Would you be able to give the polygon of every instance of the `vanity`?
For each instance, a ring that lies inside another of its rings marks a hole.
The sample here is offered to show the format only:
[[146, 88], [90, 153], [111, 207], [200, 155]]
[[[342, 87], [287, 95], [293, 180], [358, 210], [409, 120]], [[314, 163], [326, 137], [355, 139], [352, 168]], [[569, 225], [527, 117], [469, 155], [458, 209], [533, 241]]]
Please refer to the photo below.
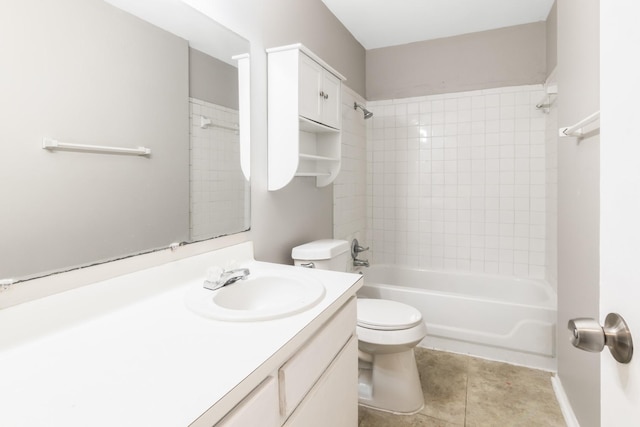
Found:
[[[355, 292], [362, 286], [362, 276], [259, 262], [253, 259], [251, 242], [244, 243], [163, 264], [0, 310], [0, 322], [3, 332], [0, 337], [0, 425], [111, 426], [143, 425], [164, 426], [282, 426], [352, 426], [357, 424], [357, 356]], [[258, 275], [307, 277], [324, 285], [325, 293], [315, 305], [295, 314], [263, 321], [223, 321], [205, 317], [188, 308], [185, 298], [190, 288], [201, 285], [208, 267], [238, 265]]]

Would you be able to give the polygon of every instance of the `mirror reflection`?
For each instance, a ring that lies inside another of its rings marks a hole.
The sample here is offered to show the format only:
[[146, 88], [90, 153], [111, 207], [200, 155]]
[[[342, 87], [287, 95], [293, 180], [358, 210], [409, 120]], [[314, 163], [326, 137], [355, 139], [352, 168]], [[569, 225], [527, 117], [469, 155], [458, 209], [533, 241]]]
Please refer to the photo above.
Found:
[[[247, 41], [178, 0], [149, 1], [99, 0], [25, 0], [0, 4], [0, 37], [7, 42], [0, 58], [0, 100], [0, 192], [4, 200], [0, 224], [0, 278], [24, 279], [163, 248], [172, 243], [203, 240], [249, 229], [249, 185], [240, 168], [240, 130], [244, 119], [239, 112], [237, 62], [231, 57], [249, 52]], [[42, 149], [45, 138], [76, 145], [150, 149], [149, 155], [103, 152], [93, 149]]]

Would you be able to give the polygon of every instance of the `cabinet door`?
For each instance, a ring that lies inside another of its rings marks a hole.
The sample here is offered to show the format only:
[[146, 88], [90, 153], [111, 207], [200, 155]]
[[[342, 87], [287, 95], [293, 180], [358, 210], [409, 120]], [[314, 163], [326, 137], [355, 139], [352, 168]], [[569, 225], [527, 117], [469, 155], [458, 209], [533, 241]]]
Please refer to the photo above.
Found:
[[322, 83], [322, 90], [324, 94], [324, 101], [322, 107], [322, 122], [327, 125], [340, 130], [341, 124], [341, 80], [329, 72], [323, 70]]
[[348, 340], [355, 332], [355, 326], [357, 319], [357, 307], [355, 298], [352, 298], [339, 312], [334, 315], [320, 331], [280, 368], [279, 372], [281, 403], [284, 417], [289, 416], [302, 400], [312, 386], [324, 373]]
[[251, 426], [274, 427], [280, 426], [279, 402], [277, 382], [273, 377], [269, 377], [255, 389], [218, 423], [214, 426], [219, 427], [242, 427]]
[[324, 93], [322, 88], [323, 80], [322, 82], [323, 69], [320, 65], [304, 54], [300, 52], [299, 71], [299, 115], [311, 120], [318, 122], [322, 122], [321, 112], [324, 101]]
[[354, 335], [348, 342], [327, 370], [287, 421], [284, 427], [352, 427], [357, 425], [358, 413], [358, 399], [357, 380], [358, 372], [357, 339]]

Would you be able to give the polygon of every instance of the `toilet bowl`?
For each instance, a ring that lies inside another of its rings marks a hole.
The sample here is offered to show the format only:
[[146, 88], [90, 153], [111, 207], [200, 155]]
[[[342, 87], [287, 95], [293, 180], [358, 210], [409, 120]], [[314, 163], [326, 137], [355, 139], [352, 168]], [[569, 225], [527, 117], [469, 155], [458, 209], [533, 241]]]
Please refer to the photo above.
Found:
[[[357, 302], [357, 323], [356, 330], [359, 352], [359, 403], [364, 406], [394, 413], [407, 414], [415, 413], [422, 409], [424, 400], [413, 349], [426, 335], [426, 328], [420, 312], [410, 305], [388, 300], [359, 298]], [[341, 271], [349, 271], [351, 261], [349, 241], [325, 239], [312, 242], [295, 247], [292, 251], [295, 266]]]

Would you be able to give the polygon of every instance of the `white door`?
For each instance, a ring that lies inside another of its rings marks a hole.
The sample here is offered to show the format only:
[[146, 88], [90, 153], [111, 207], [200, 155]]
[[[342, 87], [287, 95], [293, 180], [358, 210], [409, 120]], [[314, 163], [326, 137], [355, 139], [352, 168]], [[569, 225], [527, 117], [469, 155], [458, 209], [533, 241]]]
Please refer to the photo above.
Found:
[[314, 121], [318, 122], [322, 121], [321, 115], [324, 99], [321, 94], [323, 81], [322, 76], [323, 70], [321, 66], [313, 60], [300, 51], [299, 56], [299, 115]]
[[607, 313], [616, 312], [624, 317], [635, 341], [636, 351], [630, 363], [625, 365], [617, 363], [606, 348], [601, 355], [601, 426], [640, 426], [640, 130], [640, 58], [637, 53], [640, 42], [640, 27], [637, 21], [637, 7], [635, 1], [600, 1], [601, 43], [601, 196], [600, 259], [601, 265], [600, 282], [600, 321], [604, 319]]
[[322, 108], [322, 122], [327, 125], [337, 129], [341, 128], [342, 109], [341, 108], [341, 80], [329, 72], [324, 70], [322, 80], [323, 82], [322, 89], [325, 94], [325, 98]]

